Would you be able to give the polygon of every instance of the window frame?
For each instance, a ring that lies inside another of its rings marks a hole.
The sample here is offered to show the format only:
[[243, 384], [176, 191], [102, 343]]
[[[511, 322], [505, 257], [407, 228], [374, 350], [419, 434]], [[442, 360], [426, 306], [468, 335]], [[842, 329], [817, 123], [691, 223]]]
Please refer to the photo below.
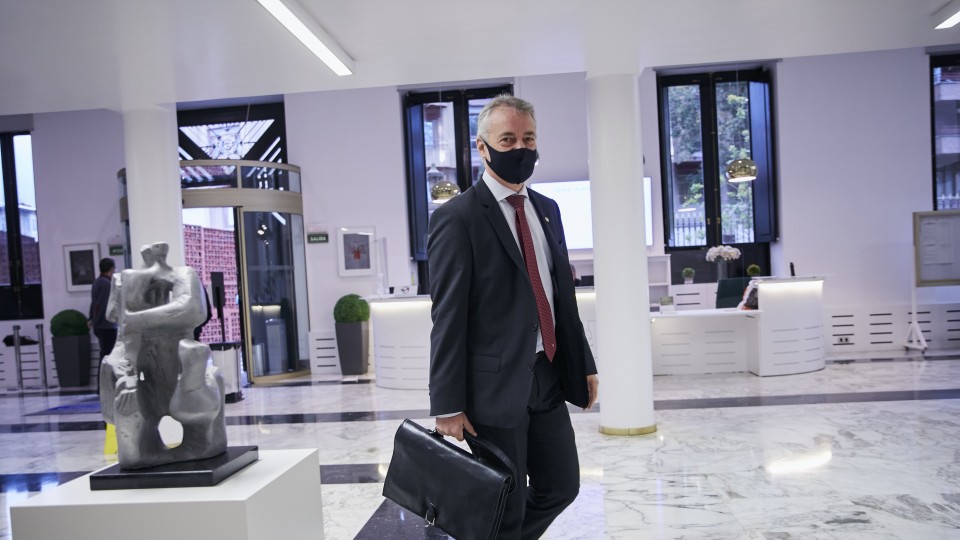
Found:
[[[930, 86], [930, 115], [931, 121], [930, 125], [931, 133], [931, 180], [932, 184], [931, 201], [931, 207], [933, 211], [950, 210], [957, 210], [948, 206], [943, 208], [938, 207], [938, 165], [937, 142], [937, 115], [936, 86], [934, 82], [934, 69], [949, 66], [955, 66], [960, 67], [960, 53], [953, 52], [945, 54], [930, 54], [929, 61], [928, 79]], [[960, 192], [960, 186], [955, 185], [954, 192]], [[953, 183], [960, 183], [960, 178], [956, 178]]]
[[[680, 273], [686, 265], [710, 275], [716, 271], [713, 264], [705, 263], [700, 253], [710, 247], [723, 244], [722, 210], [719, 201], [719, 190], [721, 186], [716, 105], [717, 83], [748, 82], [750, 141], [751, 158], [757, 163], [759, 171], [757, 179], [752, 181], [753, 225], [754, 241], [749, 243], [731, 243], [745, 253], [741, 261], [748, 257], [769, 270], [769, 244], [778, 238], [775, 144], [774, 106], [772, 100], [772, 77], [768, 69], [759, 68], [746, 70], [724, 70], [677, 74], [657, 74], [658, 115], [661, 159], [661, 197], [663, 217], [663, 239], [665, 252], [674, 256], [672, 282], [683, 283]], [[700, 111], [704, 200], [704, 216], [706, 223], [706, 235], [703, 245], [687, 246], [671, 246], [674, 216], [670, 169], [672, 165], [667, 94], [670, 87], [696, 85], [700, 88]]]
[[420, 90], [408, 92], [402, 95], [408, 212], [411, 257], [418, 265], [419, 282], [423, 288], [428, 282], [426, 272], [427, 250], [427, 234], [429, 219], [427, 204], [427, 175], [422, 106], [429, 103], [448, 102], [453, 104], [454, 125], [456, 146], [454, 154], [457, 167], [457, 184], [462, 192], [472, 186], [475, 179], [471, 178], [471, 151], [474, 141], [470, 139], [470, 119], [469, 102], [474, 99], [489, 99], [505, 93], [513, 95], [513, 84], [498, 84], [500, 85], [431, 91]]
[[10, 285], [0, 285], [0, 320], [44, 319], [42, 287], [43, 283], [42, 275], [39, 283], [25, 283], [25, 274], [23, 266], [23, 252], [20, 240], [21, 231], [20, 222], [20, 207], [16, 171], [16, 159], [14, 149], [14, 138], [20, 136], [33, 136], [29, 131], [0, 133], [0, 167], [2, 167], [3, 189], [5, 208], [8, 264], [10, 273]]

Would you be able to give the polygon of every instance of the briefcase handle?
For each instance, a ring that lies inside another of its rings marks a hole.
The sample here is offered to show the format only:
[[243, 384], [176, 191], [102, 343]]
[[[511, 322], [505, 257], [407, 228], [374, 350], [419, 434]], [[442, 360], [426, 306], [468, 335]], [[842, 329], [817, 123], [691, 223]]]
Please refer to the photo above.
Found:
[[512, 460], [498, 447], [492, 443], [471, 434], [465, 430], [463, 430], [464, 437], [474, 456], [482, 462], [490, 463], [496, 467], [506, 471], [510, 473], [510, 482], [508, 493], [512, 493], [516, 487], [518, 479], [518, 472]]

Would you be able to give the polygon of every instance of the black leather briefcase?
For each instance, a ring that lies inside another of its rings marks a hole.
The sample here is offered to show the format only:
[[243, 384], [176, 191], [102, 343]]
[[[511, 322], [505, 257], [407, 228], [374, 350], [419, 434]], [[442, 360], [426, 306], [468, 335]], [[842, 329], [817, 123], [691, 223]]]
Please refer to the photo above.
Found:
[[511, 460], [493, 444], [464, 433], [472, 454], [447, 440], [434, 430], [429, 430], [409, 420], [405, 420], [396, 433], [392, 458], [384, 483], [383, 495], [410, 511], [424, 518], [429, 524], [437, 527], [458, 540], [487, 540], [495, 538], [498, 532], [507, 497], [516, 487], [516, 469]]

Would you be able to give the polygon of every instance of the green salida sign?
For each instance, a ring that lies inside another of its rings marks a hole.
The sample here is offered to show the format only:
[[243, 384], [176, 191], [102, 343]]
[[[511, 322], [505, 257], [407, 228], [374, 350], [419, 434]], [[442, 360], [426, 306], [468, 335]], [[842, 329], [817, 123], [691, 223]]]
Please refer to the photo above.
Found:
[[329, 243], [329, 234], [326, 232], [320, 232], [318, 233], [308, 233], [306, 237], [307, 239], [307, 243], [313, 244], [320, 243]]

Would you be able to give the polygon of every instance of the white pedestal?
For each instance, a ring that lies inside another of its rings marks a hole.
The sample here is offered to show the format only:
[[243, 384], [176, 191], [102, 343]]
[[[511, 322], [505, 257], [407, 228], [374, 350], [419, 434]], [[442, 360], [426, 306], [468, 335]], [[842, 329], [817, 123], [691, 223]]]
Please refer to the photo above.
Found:
[[47, 540], [61, 538], [76, 540], [102, 540], [106, 538], [135, 538], [139, 540], [167, 540], [179, 538], [228, 538], [232, 540], [272, 540], [280, 538], [323, 538], [320, 477], [317, 450], [276, 450], [260, 452], [260, 460], [215, 487], [90, 491], [88, 475], [10, 506], [12, 533], [15, 540]]

